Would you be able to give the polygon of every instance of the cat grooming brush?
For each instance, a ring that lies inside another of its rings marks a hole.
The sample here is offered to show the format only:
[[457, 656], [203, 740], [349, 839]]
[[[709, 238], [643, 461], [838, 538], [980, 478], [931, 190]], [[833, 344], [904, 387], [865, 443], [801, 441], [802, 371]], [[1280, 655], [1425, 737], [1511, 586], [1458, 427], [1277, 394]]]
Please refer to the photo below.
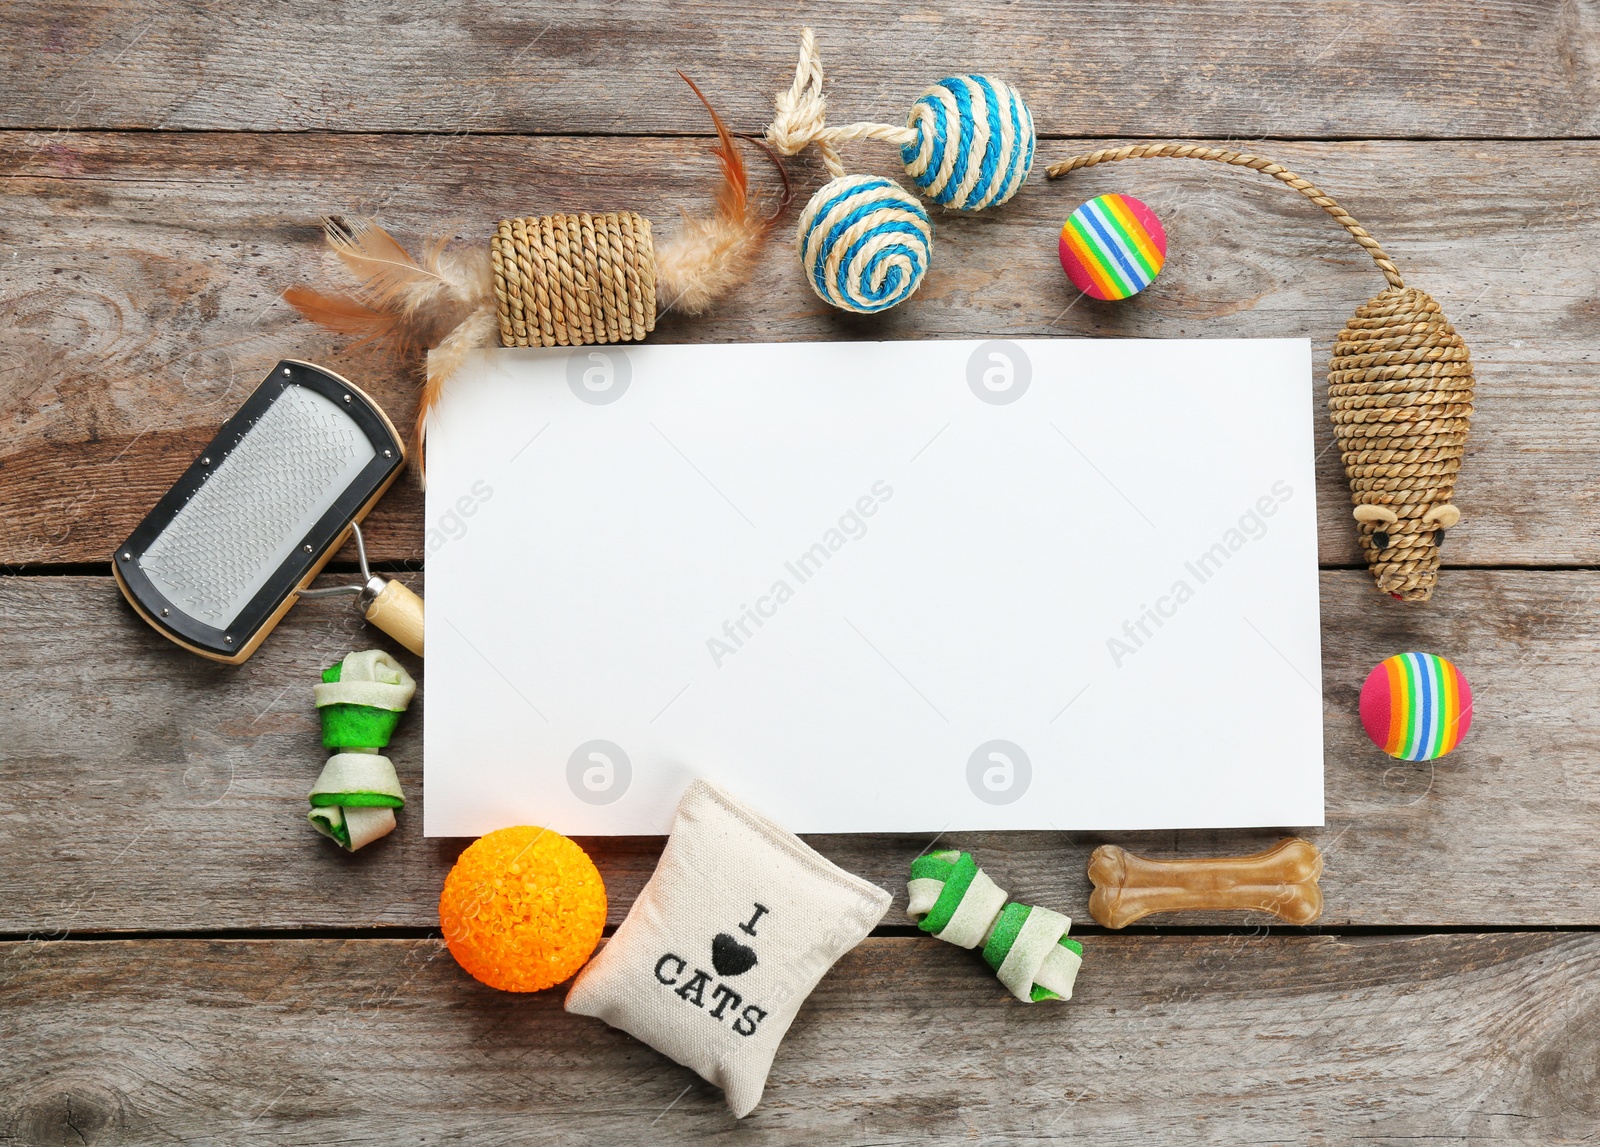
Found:
[[[281, 361], [115, 553], [112, 565], [119, 587], [138, 613], [161, 634], [198, 655], [235, 665], [248, 659], [298, 598], [348, 592], [358, 595], [365, 617], [420, 655], [423, 648], [423, 603], [409, 588], [370, 574], [357, 525], [395, 479], [406, 458], [401, 440], [386, 415], [370, 398], [342, 377], [303, 361]], [[353, 532], [357, 536], [363, 584], [329, 590], [305, 589]]]

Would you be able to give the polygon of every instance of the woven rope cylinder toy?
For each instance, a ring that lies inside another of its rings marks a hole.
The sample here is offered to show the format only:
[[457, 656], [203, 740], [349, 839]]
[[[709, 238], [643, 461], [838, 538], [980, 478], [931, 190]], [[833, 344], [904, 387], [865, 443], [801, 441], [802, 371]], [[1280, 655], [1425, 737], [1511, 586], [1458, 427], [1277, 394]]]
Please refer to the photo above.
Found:
[[501, 345], [506, 347], [571, 346], [641, 340], [654, 329], [656, 317], [656, 272], [650, 221], [633, 212], [614, 212], [605, 214], [559, 214], [502, 220], [491, 240], [491, 263]]
[[642, 340], [655, 329], [659, 313], [702, 314], [746, 282], [757, 255], [790, 197], [790, 181], [780, 161], [768, 150], [784, 188], [774, 211], [763, 210], [734, 136], [693, 81], [680, 74], [708, 113], [717, 138], [712, 150], [720, 171], [711, 212], [684, 213], [673, 233], [658, 245], [650, 221], [635, 212], [552, 214], [501, 220], [486, 249], [451, 250], [446, 236], [432, 238], [418, 260], [374, 219], [323, 219], [328, 249], [355, 284], [344, 293], [330, 293], [308, 286], [291, 286], [282, 297], [303, 315], [331, 330], [408, 351], [426, 347], [426, 370], [419, 399], [414, 442], [420, 460], [428, 422], [448, 382], [475, 352], [490, 347], [566, 347]]
[[1427, 601], [1438, 583], [1443, 535], [1461, 519], [1452, 501], [1473, 410], [1474, 378], [1468, 348], [1430, 294], [1406, 285], [1394, 264], [1362, 226], [1332, 199], [1307, 181], [1271, 161], [1249, 154], [1192, 145], [1167, 143], [1105, 149], [1053, 164], [1046, 170], [1051, 180], [1099, 163], [1134, 158], [1162, 157], [1210, 160], [1269, 174], [1322, 207], [1367, 251], [1390, 285], [1358, 308], [1334, 342], [1329, 371], [1329, 412], [1350, 485], [1360, 546], [1379, 589], [1405, 601]]

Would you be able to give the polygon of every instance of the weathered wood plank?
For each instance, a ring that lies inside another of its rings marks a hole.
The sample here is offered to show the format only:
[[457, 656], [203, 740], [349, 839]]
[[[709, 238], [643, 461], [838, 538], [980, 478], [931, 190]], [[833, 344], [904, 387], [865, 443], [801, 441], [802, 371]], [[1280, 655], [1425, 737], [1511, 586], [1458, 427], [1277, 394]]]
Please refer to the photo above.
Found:
[[761, 1106], [737, 1124], [714, 1087], [622, 1033], [561, 1011], [561, 990], [520, 997], [486, 989], [460, 972], [438, 941], [142, 941], [0, 945], [0, 1136], [22, 1145], [203, 1141], [290, 1144], [482, 1141], [554, 1144], [699, 1144], [733, 1132], [755, 1143], [1265, 1143], [1401, 1142], [1417, 1138], [1542, 1145], [1588, 1141], [1600, 1103], [1600, 935], [1567, 933], [1432, 936], [1411, 938], [1091, 937], [1074, 1001], [1031, 1008], [1009, 999], [974, 955], [927, 938], [871, 939], [841, 960], [803, 1007], [777, 1056]]
[[[408, 420], [415, 386], [406, 367], [373, 350], [355, 354], [294, 316], [276, 296], [287, 284], [320, 274], [318, 213], [375, 211], [412, 236], [451, 221], [479, 242], [497, 218], [534, 211], [637, 207], [671, 228], [680, 208], [700, 209], [713, 168], [703, 141], [211, 135], [75, 135], [42, 144], [24, 132], [0, 140], [0, 378], [0, 563], [102, 561], [280, 356], [320, 358], [370, 388], [398, 420]], [[1319, 364], [1350, 311], [1383, 283], [1355, 246], [1318, 211], [1272, 182], [1209, 164], [1149, 161], [1092, 169], [1058, 185], [1039, 181], [994, 216], [939, 219], [936, 264], [914, 300], [877, 320], [831, 313], [803, 284], [787, 247], [788, 219], [746, 292], [701, 321], [668, 315], [656, 336], [662, 342], [1008, 336], [1313, 336]], [[1594, 401], [1593, 300], [1600, 295], [1600, 222], [1590, 208], [1600, 176], [1600, 144], [1273, 143], [1259, 149], [1318, 179], [1378, 235], [1415, 283], [1435, 293], [1467, 337], [1478, 361], [1479, 410], [1458, 496], [1467, 518], [1450, 536], [1449, 563], [1600, 565], [1600, 417]], [[1057, 264], [1054, 236], [1062, 216], [1082, 199], [1107, 189], [1137, 192], [1166, 217], [1173, 255], [1162, 280], [1139, 300], [1118, 304], [1079, 303]], [[1317, 417], [1323, 562], [1358, 563], [1345, 484], [1324, 416]], [[418, 488], [408, 480], [383, 502], [370, 531], [380, 558], [420, 559], [424, 533]], [[821, 181], [816, 169], [797, 170], [802, 197]], [[868, 154], [866, 166], [892, 173], [892, 160]], [[1045, 148], [1047, 159], [1076, 150], [1065, 141]]]
[[[202, 661], [157, 637], [124, 606], [108, 578], [12, 577], [0, 585], [0, 897], [0, 933], [49, 935], [89, 931], [437, 925], [437, 890], [464, 842], [421, 837], [423, 700], [404, 721], [391, 753], [412, 802], [394, 835], [351, 857], [317, 837], [305, 822], [305, 795], [324, 758], [308, 691], [322, 665], [381, 637], [332, 600], [301, 604], [248, 664], [233, 670]], [[1326, 925], [1600, 925], [1600, 852], [1592, 847], [1600, 785], [1600, 573], [1456, 571], [1433, 603], [1420, 609], [1377, 595], [1363, 571], [1327, 571], [1323, 575], [1328, 827], [1305, 832], [1326, 851]], [[1359, 726], [1357, 692], [1366, 672], [1381, 658], [1410, 648], [1440, 652], [1459, 663], [1476, 687], [1476, 718], [1465, 744], [1434, 765], [1395, 763], [1370, 746]], [[1265, 831], [1116, 834], [1039, 832], [964, 834], [941, 843], [970, 848], [1015, 897], [1087, 918], [1087, 853], [1106, 839], [1155, 854], [1199, 855], [1255, 850], [1279, 835]], [[865, 835], [812, 837], [821, 851], [903, 897], [907, 863], [931, 843], [927, 836]], [[612, 921], [620, 920], [657, 861], [660, 838], [588, 840], [610, 890]]]
[[953, 72], [987, 72], [1009, 79], [1028, 96], [1042, 132], [1083, 135], [1504, 136], [1590, 135], [1600, 119], [1595, 63], [1600, 31], [1593, 8], [1583, 4], [1382, 0], [1349, 4], [1196, 0], [1153, 7], [1133, 0], [1097, 0], [1072, 6], [938, 1], [901, 11], [832, 3], [788, 5], [780, 13], [732, 1], [522, 4], [501, 0], [464, 6], [379, 0], [354, 7], [295, 2], [173, 3], [153, 9], [98, 0], [9, 3], [0, 42], [0, 127], [570, 133], [703, 132], [704, 119], [673, 71], [693, 74], [744, 130], [757, 130], [770, 116], [772, 93], [790, 82], [801, 24], [818, 28], [834, 115], [896, 121], [926, 84]]

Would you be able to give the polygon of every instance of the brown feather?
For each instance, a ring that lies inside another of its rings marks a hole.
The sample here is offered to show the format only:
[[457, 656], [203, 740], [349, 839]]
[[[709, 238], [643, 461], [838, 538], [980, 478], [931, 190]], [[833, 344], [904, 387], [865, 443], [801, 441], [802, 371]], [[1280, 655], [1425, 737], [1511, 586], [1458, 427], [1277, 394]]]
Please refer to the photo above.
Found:
[[413, 447], [419, 473], [425, 477], [425, 440], [428, 420], [440, 398], [445, 384], [463, 364], [471, 350], [491, 345], [498, 330], [493, 308], [481, 307], [474, 311], [442, 340], [427, 356], [426, 372], [419, 403], [413, 438]]
[[293, 286], [284, 291], [282, 297], [304, 317], [326, 328], [342, 334], [358, 336], [353, 348], [389, 337], [395, 331], [396, 321], [395, 316], [378, 311], [351, 297], [327, 294], [303, 286]]
[[399, 354], [432, 347], [419, 401], [414, 444], [420, 470], [425, 424], [446, 381], [472, 349], [493, 344], [495, 332], [491, 266], [486, 251], [449, 252], [447, 234], [428, 240], [421, 261], [415, 260], [398, 241], [373, 220], [326, 220], [323, 228], [330, 249], [358, 283], [352, 295], [333, 295], [297, 285], [284, 293], [284, 298], [304, 316], [337, 333], [357, 335], [359, 344], [383, 339]]
[[748, 171], [729, 129], [699, 87], [684, 72], [678, 71], [679, 75], [691, 89], [709, 114], [719, 140], [712, 151], [718, 160], [724, 178], [716, 197], [719, 216], [728, 221], [743, 221], [749, 213], [750, 203]]
[[332, 252], [359, 284], [354, 298], [372, 309], [394, 315], [395, 325], [389, 336], [404, 352], [433, 346], [485, 298], [490, 289], [488, 259], [461, 258], [447, 251], [449, 235], [436, 235], [427, 242], [420, 262], [375, 221], [369, 219], [341, 220], [324, 220], [325, 237]]
[[764, 219], [756, 210], [755, 198], [750, 191], [748, 171], [731, 132], [694, 81], [679, 72], [709, 113], [718, 137], [714, 150], [722, 175], [716, 196], [716, 214], [710, 217], [684, 217], [679, 233], [662, 245], [657, 256], [657, 277], [665, 308], [699, 314], [746, 279], [756, 254], [776, 220], [776, 214]]
[[348, 221], [337, 221], [330, 218], [323, 221], [327, 244], [360, 283], [369, 300], [376, 306], [403, 302], [403, 298], [420, 286], [427, 291], [447, 289], [449, 285], [442, 275], [421, 265], [385, 230], [373, 220], [360, 218]]

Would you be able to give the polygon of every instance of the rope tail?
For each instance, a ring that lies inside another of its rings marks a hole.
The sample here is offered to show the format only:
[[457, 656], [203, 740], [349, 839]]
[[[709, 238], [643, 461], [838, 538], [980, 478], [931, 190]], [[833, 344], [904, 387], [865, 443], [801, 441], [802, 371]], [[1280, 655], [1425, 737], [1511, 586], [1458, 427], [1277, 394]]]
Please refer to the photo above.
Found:
[[1124, 159], [1167, 157], [1214, 161], [1254, 170], [1273, 177], [1302, 194], [1325, 211], [1337, 222], [1366, 250], [1392, 287], [1403, 288], [1405, 284], [1397, 268], [1374, 238], [1332, 198], [1301, 177], [1272, 161], [1251, 154], [1190, 144], [1161, 143], [1132, 145], [1099, 150], [1067, 159], [1047, 167], [1048, 178], [1058, 179], [1075, 170]]

